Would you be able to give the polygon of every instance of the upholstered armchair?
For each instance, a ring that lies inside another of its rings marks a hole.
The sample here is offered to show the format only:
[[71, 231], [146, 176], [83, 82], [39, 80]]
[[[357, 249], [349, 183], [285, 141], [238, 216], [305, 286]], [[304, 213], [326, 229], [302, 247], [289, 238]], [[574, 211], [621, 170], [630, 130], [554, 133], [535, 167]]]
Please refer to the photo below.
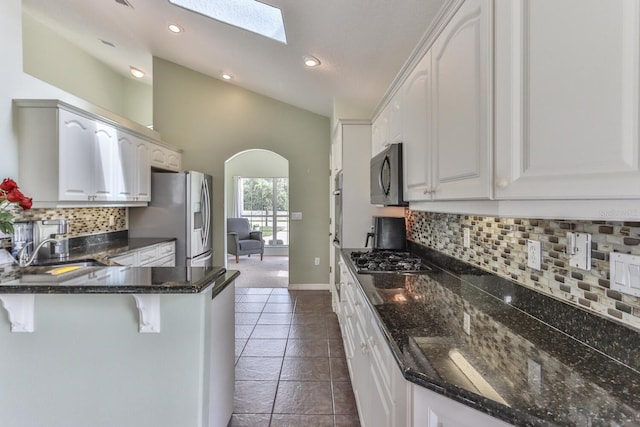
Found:
[[239, 256], [242, 255], [260, 254], [261, 261], [263, 260], [264, 244], [261, 231], [251, 231], [249, 221], [245, 218], [227, 218], [227, 252], [234, 255], [238, 264]]

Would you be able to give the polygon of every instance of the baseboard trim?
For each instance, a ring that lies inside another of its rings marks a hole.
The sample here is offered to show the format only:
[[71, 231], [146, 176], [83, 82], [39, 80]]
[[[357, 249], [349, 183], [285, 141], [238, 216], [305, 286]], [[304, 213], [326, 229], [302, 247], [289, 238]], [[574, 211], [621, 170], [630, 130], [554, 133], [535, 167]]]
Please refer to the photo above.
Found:
[[293, 290], [325, 290], [329, 291], [329, 284], [289, 284], [288, 289]]

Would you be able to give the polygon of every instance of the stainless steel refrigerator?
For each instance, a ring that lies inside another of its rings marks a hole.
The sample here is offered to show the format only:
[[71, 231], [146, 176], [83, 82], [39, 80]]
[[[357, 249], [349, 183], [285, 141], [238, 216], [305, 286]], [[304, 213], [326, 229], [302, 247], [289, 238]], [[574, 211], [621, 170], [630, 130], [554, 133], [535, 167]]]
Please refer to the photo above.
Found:
[[211, 219], [212, 177], [203, 173], [194, 171], [186, 171], [177, 173], [163, 172], [153, 172], [151, 182], [151, 201], [147, 207], [129, 208], [129, 236], [133, 238], [146, 237], [176, 238], [176, 266], [207, 267], [212, 265]]

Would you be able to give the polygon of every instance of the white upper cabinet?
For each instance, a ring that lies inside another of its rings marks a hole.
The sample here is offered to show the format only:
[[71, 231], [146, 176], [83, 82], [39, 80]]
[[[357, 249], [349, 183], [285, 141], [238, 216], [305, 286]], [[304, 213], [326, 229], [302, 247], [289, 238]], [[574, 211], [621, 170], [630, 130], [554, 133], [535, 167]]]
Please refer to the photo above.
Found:
[[413, 69], [401, 87], [403, 107], [402, 122], [404, 178], [404, 199], [410, 201], [461, 199], [486, 199], [491, 196], [492, 140], [491, 112], [492, 102], [491, 21], [492, 13], [490, 0], [465, 0], [437, 38], [431, 47]]
[[150, 158], [151, 166], [158, 169], [173, 171], [179, 171], [181, 168], [181, 153], [159, 145], [151, 144], [150, 151], [151, 149]]
[[125, 201], [150, 201], [150, 158], [148, 144], [143, 140], [131, 134], [120, 131], [118, 134], [118, 151], [115, 174], [117, 193], [117, 199]]
[[431, 125], [432, 138], [433, 198], [438, 199], [462, 199], [487, 198], [491, 196], [492, 136], [492, 64], [491, 57], [492, 35], [492, 0], [465, 0], [432, 45], [432, 89], [431, 98], [432, 112]]
[[160, 160], [164, 169], [179, 170], [181, 163], [181, 152], [156, 144], [145, 128], [136, 130], [136, 125], [131, 123], [126, 127], [104, 112], [105, 116], [83, 110], [57, 100], [13, 100], [16, 107], [19, 139], [19, 181], [25, 194], [33, 198], [34, 207], [115, 205], [139, 206], [150, 200], [152, 148], [161, 153]]
[[375, 156], [390, 144], [402, 142], [403, 135], [402, 132], [403, 128], [402, 121], [402, 94], [399, 90], [372, 123], [372, 142], [371, 157]]
[[[60, 110], [59, 121], [60, 142], [58, 151], [60, 172], [59, 177], [59, 193], [58, 198], [65, 200], [88, 201], [93, 193], [92, 185], [93, 163], [86, 160], [94, 158], [94, 144], [86, 142], [94, 138], [95, 130], [95, 123], [89, 119], [64, 110]], [[31, 154], [22, 149], [20, 156], [25, 156]], [[21, 140], [21, 148], [26, 148]], [[21, 177], [21, 186], [23, 181]]]
[[389, 124], [390, 108], [388, 104], [373, 122], [372, 125], [372, 137], [371, 158], [382, 151], [389, 142]]
[[495, 196], [500, 199], [635, 198], [640, 197], [639, 133], [640, 2], [631, 0], [496, 0], [496, 45], [495, 49], [496, 83], [496, 149]]
[[403, 136], [402, 116], [403, 104], [402, 94], [399, 90], [391, 100], [389, 105], [388, 138], [387, 143], [398, 143], [402, 142]]
[[403, 141], [404, 199], [408, 201], [425, 200], [430, 198], [431, 192], [431, 180], [432, 168], [430, 167], [432, 142], [431, 137], [431, 51], [428, 51], [411, 73], [401, 88], [403, 95]]
[[[104, 124], [66, 110], [60, 110], [58, 118], [59, 146], [59, 163], [60, 169], [58, 198], [62, 201], [103, 201], [113, 199], [115, 192], [115, 185], [113, 177], [114, 158], [116, 146], [116, 131], [114, 127]], [[55, 128], [50, 130], [55, 133]]]

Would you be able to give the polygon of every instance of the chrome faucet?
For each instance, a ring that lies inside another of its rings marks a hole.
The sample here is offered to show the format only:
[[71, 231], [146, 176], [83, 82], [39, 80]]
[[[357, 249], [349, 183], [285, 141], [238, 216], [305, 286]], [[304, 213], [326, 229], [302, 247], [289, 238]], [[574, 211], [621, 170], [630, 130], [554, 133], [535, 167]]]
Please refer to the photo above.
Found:
[[25, 250], [28, 246], [34, 243], [31, 241], [26, 243], [20, 250], [17, 255], [17, 259], [19, 267], [25, 267], [31, 265], [37, 256], [38, 252], [42, 246], [48, 243], [54, 243], [56, 246], [62, 243], [62, 239], [50, 238], [42, 240], [34, 250], [30, 257], [25, 254]]

